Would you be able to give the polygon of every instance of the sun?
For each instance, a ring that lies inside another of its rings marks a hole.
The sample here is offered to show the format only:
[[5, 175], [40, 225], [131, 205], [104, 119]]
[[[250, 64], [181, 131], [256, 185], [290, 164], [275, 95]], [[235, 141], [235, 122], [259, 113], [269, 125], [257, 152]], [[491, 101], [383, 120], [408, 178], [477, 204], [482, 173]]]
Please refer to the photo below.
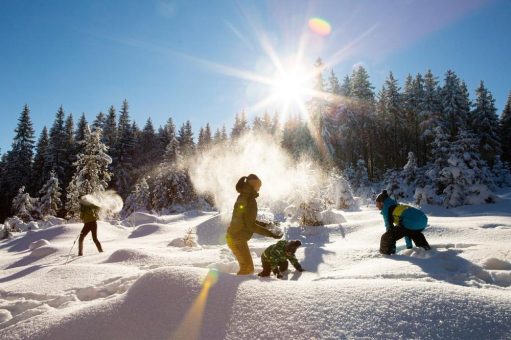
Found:
[[271, 95], [275, 96], [277, 100], [282, 102], [297, 101], [305, 101], [307, 96], [310, 91], [310, 78], [309, 76], [303, 67], [292, 67], [294, 68], [285, 69], [278, 71], [274, 76], [271, 83]]

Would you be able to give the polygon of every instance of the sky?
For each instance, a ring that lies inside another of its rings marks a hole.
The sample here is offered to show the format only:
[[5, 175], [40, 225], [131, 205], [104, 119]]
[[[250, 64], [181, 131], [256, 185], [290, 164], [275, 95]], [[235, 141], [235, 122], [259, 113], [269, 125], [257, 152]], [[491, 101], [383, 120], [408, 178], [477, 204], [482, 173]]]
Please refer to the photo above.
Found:
[[[452, 69], [466, 82], [472, 98], [481, 79], [495, 96], [498, 113], [502, 111], [511, 88], [511, 61], [510, 26], [511, 0], [430, 0], [346, 1], [252, 0], [243, 1], [221, 0], [211, 1], [133, 0], [113, 1], [1, 0], [0, 7], [0, 147], [2, 153], [10, 149], [18, 119], [24, 104], [29, 105], [37, 139], [44, 125], [50, 127], [60, 105], [77, 120], [83, 112], [90, 123], [100, 111], [106, 112], [112, 104], [118, 109], [125, 98], [129, 101], [131, 116], [141, 128], [150, 116], [156, 128], [172, 117], [178, 126], [189, 119], [195, 130], [209, 122], [214, 129], [225, 125], [230, 129], [235, 113], [245, 110], [250, 119], [266, 110], [272, 112], [282, 110], [282, 101], [265, 102], [275, 89], [267, 83], [282, 66], [285, 70], [295, 60], [308, 69], [319, 56], [341, 79], [357, 65], [364, 65], [377, 92], [389, 72], [393, 72], [402, 85], [407, 74], [425, 73], [429, 68], [442, 81], [447, 70]], [[308, 25], [310, 18], [321, 18], [330, 25], [330, 34], [320, 34]]]

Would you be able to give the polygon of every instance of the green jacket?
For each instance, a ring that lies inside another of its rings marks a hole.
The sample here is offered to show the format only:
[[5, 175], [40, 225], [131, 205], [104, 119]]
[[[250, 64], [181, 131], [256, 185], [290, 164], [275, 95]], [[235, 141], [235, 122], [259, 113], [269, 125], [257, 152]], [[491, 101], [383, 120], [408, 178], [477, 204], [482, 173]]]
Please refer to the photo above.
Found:
[[99, 218], [99, 212], [100, 208], [92, 204], [90, 204], [80, 203], [80, 218], [84, 223], [88, 223], [97, 221]]
[[273, 245], [269, 246], [263, 253], [261, 257], [264, 262], [270, 263], [272, 270], [276, 268], [279, 264], [285, 261], [289, 260], [292, 265], [297, 269], [301, 268], [301, 266], [296, 258], [294, 254], [286, 255], [286, 249], [288, 242], [284, 240], [282, 240]]
[[231, 238], [234, 241], [249, 241], [255, 232], [256, 233], [271, 237], [275, 236], [267, 229], [262, 227], [256, 220], [258, 209], [256, 199], [258, 195], [250, 185], [241, 180], [236, 184], [236, 189], [239, 193], [239, 195], [234, 206], [230, 225], [227, 230], [227, 236]]

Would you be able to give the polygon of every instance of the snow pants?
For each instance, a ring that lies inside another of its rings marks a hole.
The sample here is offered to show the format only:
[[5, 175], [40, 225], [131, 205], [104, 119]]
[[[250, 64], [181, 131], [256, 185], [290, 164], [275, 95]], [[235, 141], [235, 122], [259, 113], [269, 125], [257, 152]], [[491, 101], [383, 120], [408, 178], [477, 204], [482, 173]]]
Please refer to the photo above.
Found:
[[254, 267], [253, 262], [247, 241], [243, 240], [234, 239], [228, 234], [226, 237], [226, 243], [233, 253], [237, 260], [240, 268], [237, 275], [246, 275], [254, 273]]
[[426, 239], [421, 230], [413, 230], [403, 227], [401, 224], [400, 226], [392, 227], [386, 232], [382, 235], [380, 245], [380, 253], [389, 255], [391, 254], [395, 254], [396, 250], [396, 241], [406, 236], [410, 238], [414, 242], [417, 247], [421, 247], [427, 250], [431, 249]]
[[92, 233], [92, 237], [95, 244], [99, 252], [103, 252], [102, 247], [98, 239], [97, 238], [97, 223], [98, 222], [94, 221], [93, 222], [89, 222], [84, 224], [84, 226], [81, 231], [79, 239], [79, 256], [83, 255], [83, 241], [87, 234], [90, 232]]
[[[262, 260], [263, 271], [261, 273], [257, 274], [262, 277], [266, 277], [270, 276], [271, 272], [271, 265], [269, 262]], [[289, 265], [289, 263], [286, 259], [286, 261], [280, 262], [278, 266], [278, 272], [276, 268], [273, 273], [277, 275], [279, 272], [281, 273], [287, 270]]]

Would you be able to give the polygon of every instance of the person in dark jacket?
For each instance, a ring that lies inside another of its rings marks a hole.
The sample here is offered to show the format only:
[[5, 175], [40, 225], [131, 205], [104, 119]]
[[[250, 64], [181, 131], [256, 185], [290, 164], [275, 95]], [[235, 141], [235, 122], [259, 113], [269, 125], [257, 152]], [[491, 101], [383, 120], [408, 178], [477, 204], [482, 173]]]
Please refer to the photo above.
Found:
[[430, 246], [422, 232], [427, 227], [428, 217], [420, 210], [410, 206], [402, 204], [398, 204], [394, 199], [390, 198], [386, 190], [384, 190], [376, 197], [376, 207], [380, 210], [384, 220], [385, 226], [387, 231], [382, 235], [380, 243], [380, 253], [389, 255], [396, 253], [396, 241], [404, 237], [408, 249], [412, 249], [412, 239], [417, 247], [421, 247], [427, 250], [431, 250]]
[[303, 272], [303, 269], [295, 256], [296, 249], [301, 246], [301, 242], [299, 240], [289, 241], [282, 240], [273, 245], [269, 246], [263, 253], [261, 257], [263, 269], [258, 275], [262, 277], [269, 277], [272, 271], [278, 278], [283, 278], [282, 273], [288, 269], [289, 261], [298, 272]]
[[79, 248], [78, 255], [81, 256], [83, 255], [83, 241], [87, 234], [91, 231], [93, 240], [99, 252], [103, 252], [102, 247], [97, 237], [97, 222], [100, 208], [87, 200], [83, 198], [80, 201], [80, 217], [84, 225], [80, 233], [79, 240]]
[[227, 244], [237, 259], [240, 268], [237, 274], [242, 275], [252, 274], [254, 270], [253, 262], [248, 245], [248, 242], [255, 233], [270, 237], [281, 238], [282, 235], [275, 234], [265, 228], [265, 224], [256, 220], [258, 209], [256, 199], [262, 183], [260, 179], [254, 174], [250, 174], [239, 179], [236, 185], [236, 189], [239, 195], [234, 205], [231, 222], [227, 230], [226, 237]]

